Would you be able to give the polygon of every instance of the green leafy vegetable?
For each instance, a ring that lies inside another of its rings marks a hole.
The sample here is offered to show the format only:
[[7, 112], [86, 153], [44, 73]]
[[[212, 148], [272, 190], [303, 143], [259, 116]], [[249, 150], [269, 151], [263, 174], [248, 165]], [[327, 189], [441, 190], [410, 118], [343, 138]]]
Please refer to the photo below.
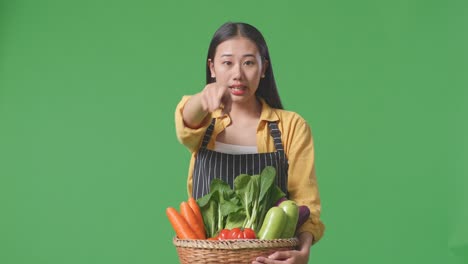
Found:
[[274, 167], [268, 166], [258, 175], [249, 176], [243, 175], [238, 176], [234, 181], [234, 187], [236, 192], [239, 196], [246, 215], [243, 227], [252, 229], [257, 233], [260, 229], [264, 218], [268, 210], [273, 206], [276, 201], [285, 196], [285, 194], [274, 184], [276, 175], [276, 171]]
[[234, 181], [234, 190], [230, 189], [230, 185], [219, 179], [213, 180], [210, 186], [210, 193], [197, 200], [203, 216], [207, 237], [212, 237], [225, 228], [231, 229], [236, 227], [249, 228], [253, 229], [257, 233], [258, 233], [267, 212], [275, 203], [278, 200], [285, 195], [275, 184], [276, 171], [274, 167], [268, 166], [258, 175], [252, 175], [242, 174], [237, 176]]
[[228, 216], [241, 210], [239, 200], [237, 196], [227, 183], [219, 179], [215, 179], [211, 182], [210, 189], [210, 193], [202, 197], [198, 201], [204, 221], [207, 237], [213, 237], [221, 230], [225, 228], [226, 220]]

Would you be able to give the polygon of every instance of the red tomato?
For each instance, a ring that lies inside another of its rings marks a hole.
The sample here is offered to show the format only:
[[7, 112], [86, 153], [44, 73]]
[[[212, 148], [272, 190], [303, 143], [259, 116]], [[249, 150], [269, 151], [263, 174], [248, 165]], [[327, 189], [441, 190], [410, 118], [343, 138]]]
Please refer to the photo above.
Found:
[[256, 237], [255, 233], [252, 229], [248, 228], [241, 229], [239, 228], [234, 228], [229, 232], [228, 239], [255, 239]]
[[240, 228], [234, 228], [229, 232], [228, 239], [242, 239], [243, 237], [243, 233]]
[[253, 230], [249, 228], [245, 228], [244, 231], [244, 238], [247, 239], [254, 239], [256, 238], [256, 234], [255, 234], [254, 230]]
[[229, 235], [230, 231], [229, 229], [224, 229], [222, 230], [221, 230], [218, 236], [219, 241], [220, 240], [229, 239]]

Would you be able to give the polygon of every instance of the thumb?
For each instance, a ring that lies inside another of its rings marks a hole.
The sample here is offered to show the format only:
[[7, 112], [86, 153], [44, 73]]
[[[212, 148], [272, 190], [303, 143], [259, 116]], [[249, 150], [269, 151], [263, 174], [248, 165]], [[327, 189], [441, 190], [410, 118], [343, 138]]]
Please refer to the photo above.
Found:
[[223, 102], [223, 106], [224, 106], [223, 110], [223, 114], [229, 114], [231, 110], [232, 105], [232, 101], [230, 97], [228, 95], [228, 99], [227, 97]]
[[230, 89], [226, 88], [221, 99], [221, 101], [223, 104], [223, 113], [226, 114], [230, 113], [232, 105], [232, 99], [230, 95], [229, 90]]

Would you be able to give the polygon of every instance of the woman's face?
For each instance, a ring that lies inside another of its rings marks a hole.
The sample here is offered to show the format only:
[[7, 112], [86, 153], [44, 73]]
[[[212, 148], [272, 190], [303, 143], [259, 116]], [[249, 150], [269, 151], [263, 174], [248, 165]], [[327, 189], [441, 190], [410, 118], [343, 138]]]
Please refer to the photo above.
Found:
[[244, 37], [236, 37], [220, 43], [217, 47], [213, 62], [210, 58], [208, 62], [210, 67], [212, 77], [216, 77], [216, 83], [221, 86], [228, 87], [233, 103], [245, 103], [255, 99], [255, 93], [258, 87], [260, 81], [266, 69], [266, 62], [262, 63], [261, 56], [254, 42]]

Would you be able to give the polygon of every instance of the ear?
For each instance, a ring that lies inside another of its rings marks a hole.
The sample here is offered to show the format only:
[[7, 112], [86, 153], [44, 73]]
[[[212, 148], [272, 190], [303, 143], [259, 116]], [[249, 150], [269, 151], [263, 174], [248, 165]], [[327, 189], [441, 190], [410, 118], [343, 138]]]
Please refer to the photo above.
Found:
[[262, 66], [262, 75], [261, 75], [263, 79], [265, 77], [265, 73], [268, 67], [269, 67], [269, 63], [268, 60], [265, 59]]
[[216, 77], [214, 68], [214, 64], [212, 60], [213, 59], [208, 59], [208, 62], [207, 63], [211, 73], [211, 77], [214, 78]]

